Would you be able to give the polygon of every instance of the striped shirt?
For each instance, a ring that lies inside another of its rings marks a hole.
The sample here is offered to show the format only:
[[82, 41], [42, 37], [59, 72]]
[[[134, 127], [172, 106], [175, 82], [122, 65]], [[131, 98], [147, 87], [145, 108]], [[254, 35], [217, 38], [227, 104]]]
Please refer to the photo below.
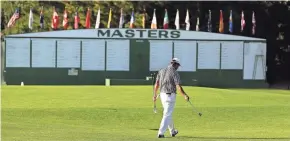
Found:
[[158, 82], [159, 80], [160, 92], [163, 93], [176, 93], [176, 85], [179, 85], [181, 82], [180, 77], [178, 73], [174, 67], [170, 65], [168, 67], [161, 69], [158, 73], [156, 78], [156, 82]]

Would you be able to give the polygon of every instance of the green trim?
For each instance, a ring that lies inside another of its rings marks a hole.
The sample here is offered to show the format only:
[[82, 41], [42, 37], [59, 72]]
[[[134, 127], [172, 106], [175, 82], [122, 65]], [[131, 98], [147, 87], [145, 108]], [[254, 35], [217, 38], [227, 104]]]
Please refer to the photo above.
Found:
[[151, 45], [150, 40], [147, 40], [149, 44], [149, 45], [148, 49], [149, 47], [148, 52], [148, 64], [149, 62], [148, 68], [148, 72], [152, 73], [151, 72], [153, 71], [150, 70], [151, 62], [150, 64], [151, 60], [150, 58], [151, 56], [151, 52], [150, 54], [151, 49]]
[[133, 40], [131, 39], [136, 40], [171, 40], [188, 41], [239, 41], [256, 42], [261, 42], [266, 43], [266, 39], [264, 40], [229, 40], [215, 39], [217, 40], [209, 39], [159, 39], [151, 38], [153, 39], [149, 38], [99, 38], [95, 37], [95, 38], [94, 37], [90, 38], [76, 37], [36, 37], [38, 36], [32, 37], [18, 36], [16, 37], [4, 37], [7, 38], [47, 38], [60, 39], [103, 39], [108, 40], [108, 39], [112, 40], [110, 39], [117, 40]]
[[219, 76], [222, 76], [222, 43], [220, 43], [220, 56], [219, 60], [220, 58], [219, 65]]
[[196, 42], [196, 72], [198, 69], [198, 42]]
[[6, 52], [7, 54], [6, 48], [7, 50], [6, 44], [6, 40], [4, 40], [4, 54], [3, 52], [4, 56], [4, 66], [3, 64], [4, 68], [5, 71], [6, 67], [6, 63], [7, 59], [6, 57], [7, 55]]
[[219, 68], [221, 71], [222, 67], [222, 43], [220, 43], [220, 59], [219, 57], [220, 61], [219, 60], [220, 64], [219, 62]]
[[30, 68], [32, 68], [32, 58], [33, 60], [32, 55], [32, 40], [30, 38]]
[[245, 52], [245, 42], [243, 42], [243, 64], [242, 69], [244, 73], [244, 64]]
[[80, 70], [82, 70], [82, 41], [80, 41]]
[[174, 50], [175, 46], [174, 41], [172, 41], [172, 58], [171, 59], [175, 57], [174, 54]]
[[58, 50], [57, 52], [58, 46], [57, 48], [58, 44], [57, 46], [57, 40], [55, 40], [55, 68], [57, 68], [57, 61], [58, 60], [57, 57], [58, 59], [57, 54]]

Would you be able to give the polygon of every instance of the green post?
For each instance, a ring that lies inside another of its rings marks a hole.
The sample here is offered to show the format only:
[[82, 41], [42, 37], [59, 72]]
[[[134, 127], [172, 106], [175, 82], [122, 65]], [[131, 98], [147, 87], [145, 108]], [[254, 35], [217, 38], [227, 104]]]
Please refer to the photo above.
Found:
[[57, 39], [55, 42], [55, 66], [57, 69]]
[[198, 70], [198, 42], [196, 42], [196, 73]]
[[105, 41], [105, 66], [104, 67], [106, 72], [107, 70], [107, 41]]
[[242, 66], [243, 70], [244, 72], [244, 64], [245, 52], [245, 42], [243, 42], [243, 68]]
[[149, 44], [148, 55], [149, 53], [148, 62], [149, 66], [148, 64], [148, 69], [149, 73], [153, 73], [152, 72], [150, 69], [150, 64], [151, 66], [150, 61], [151, 53], [150, 55], [151, 45], [150, 40], [147, 40]]
[[80, 71], [82, 68], [82, 41], [80, 41]]
[[33, 60], [32, 55], [32, 40], [30, 38], [30, 68], [32, 68], [32, 58]]
[[219, 60], [220, 64], [219, 62], [219, 68], [221, 71], [222, 67], [222, 43], [220, 43], [220, 59], [219, 57], [220, 61]]
[[219, 55], [220, 53], [219, 64], [219, 75], [221, 78], [222, 74], [222, 44], [220, 41], [220, 50]]
[[105, 58], [104, 63], [105, 61], [104, 66], [105, 64], [104, 69], [104, 73], [105, 71], [104, 75], [106, 76], [104, 76], [105, 80], [105, 84], [106, 86], [110, 86], [110, 79], [107, 80], [107, 76], [108, 78], [107, 73], [107, 42], [105, 39]]
[[4, 40], [4, 46], [1, 46], [1, 55], [4, 55], [2, 56], [1, 57], [1, 66], [2, 64], [1, 69], [1, 84], [5, 83], [5, 75], [6, 61], [6, 40]]
[[172, 58], [176, 57], [174, 55], [174, 47], [175, 45], [173, 40], [172, 45]]
[[6, 45], [6, 38], [4, 41], [4, 53], [3, 51], [4, 58], [3, 56], [4, 60], [3, 63], [4, 61], [4, 66], [3, 64], [4, 68], [5, 71], [6, 67], [6, 48], [7, 50]]

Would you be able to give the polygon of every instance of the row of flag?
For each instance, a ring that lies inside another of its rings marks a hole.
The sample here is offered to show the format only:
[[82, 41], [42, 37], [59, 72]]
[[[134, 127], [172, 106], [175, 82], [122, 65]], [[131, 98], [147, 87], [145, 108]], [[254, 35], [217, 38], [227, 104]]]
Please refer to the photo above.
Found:
[[[57, 29], [59, 25], [59, 16], [55, 9], [54, 9], [52, 17], [51, 26], [53, 29]], [[19, 9], [16, 9], [15, 13], [13, 15], [9, 21], [7, 26], [10, 27], [14, 26], [16, 20], [20, 18]], [[86, 14], [85, 28], [91, 28], [91, 11], [89, 7]], [[63, 19], [62, 23], [63, 29], [67, 29], [69, 25], [68, 22], [68, 14], [66, 10], [65, 10], [63, 14]], [[223, 12], [221, 9], [220, 11], [219, 28], [219, 32], [222, 33], [224, 32], [224, 27]], [[169, 27], [169, 20], [167, 11], [165, 8], [165, 13], [163, 23], [163, 29], [168, 29]], [[157, 27], [156, 10], [154, 8], [153, 17], [151, 23], [151, 29], [157, 29]], [[209, 14], [207, 22], [207, 30], [208, 32], [212, 32], [211, 10], [210, 9], [208, 14]], [[78, 12], [76, 12], [74, 18], [74, 29], [78, 29], [79, 28], [80, 18]], [[179, 10], [177, 9], [175, 20], [175, 26], [178, 31], [180, 29]], [[232, 10], [230, 11], [229, 24], [229, 32], [233, 34], [233, 21]], [[119, 24], [119, 28], [123, 28], [125, 22], [124, 19], [123, 9], [121, 9], [120, 16]], [[185, 30], [190, 30], [190, 21], [188, 8], [186, 14], [185, 23], [186, 25]], [[252, 16], [252, 32], [253, 36], [255, 34], [256, 26], [255, 14], [253, 11]], [[246, 24], [244, 16], [244, 12], [242, 10], [241, 15], [241, 32], [243, 32]], [[33, 29], [33, 13], [31, 8], [30, 10], [29, 19], [29, 23], [28, 25], [31, 30]], [[100, 16], [101, 12], [99, 8], [96, 19], [95, 26], [96, 29], [100, 27]], [[132, 11], [131, 15], [130, 24], [129, 28], [134, 28], [135, 18], [134, 11]], [[43, 9], [42, 7], [40, 14], [40, 27], [43, 28], [44, 26], [44, 20]], [[112, 9], [109, 10], [109, 15], [107, 24], [107, 28], [111, 28], [112, 14]], [[142, 21], [142, 28], [146, 28], [145, 26], [146, 16], [145, 9], [143, 14]], [[197, 20], [195, 30], [199, 32], [199, 17], [197, 17]]]

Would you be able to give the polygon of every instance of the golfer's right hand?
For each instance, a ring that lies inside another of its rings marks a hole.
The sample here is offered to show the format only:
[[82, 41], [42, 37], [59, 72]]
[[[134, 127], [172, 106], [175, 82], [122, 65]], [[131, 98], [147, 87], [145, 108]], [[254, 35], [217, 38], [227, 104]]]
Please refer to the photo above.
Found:
[[189, 97], [186, 93], [184, 96], [184, 97], [186, 101], [189, 101], [190, 98]]

